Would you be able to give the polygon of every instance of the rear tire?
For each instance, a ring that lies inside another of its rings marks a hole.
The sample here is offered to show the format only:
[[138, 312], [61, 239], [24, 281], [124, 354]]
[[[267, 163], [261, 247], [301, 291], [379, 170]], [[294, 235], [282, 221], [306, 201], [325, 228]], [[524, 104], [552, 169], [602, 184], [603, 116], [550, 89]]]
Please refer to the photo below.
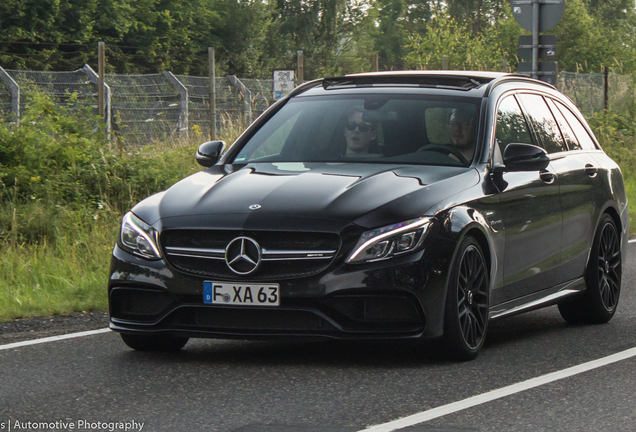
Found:
[[179, 351], [188, 342], [189, 338], [185, 337], [180, 337], [168, 335], [131, 334], [123, 333], [120, 336], [126, 345], [134, 350], [143, 351], [170, 352]]
[[616, 312], [620, 294], [622, 269], [620, 238], [615, 224], [611, 216], [606, 213], [601, 219], [595, 235], [585, 276], [587, 288], [585, 292], [581, 297], [561, 303], [558, 307], [563, 318], [568, 322], [580, 324], [599, 324], [608, 322]]
[[489, 302], [489, 271], [480, 246], [474, 237], [467, 236], [462, 242], [453, 261], [448, 284], [444, 324], [444, 333], [443, 340], [446, 356], [451, 359], [461, 361], [472, 360], [477, 356], [484, 344], [488, 324]]

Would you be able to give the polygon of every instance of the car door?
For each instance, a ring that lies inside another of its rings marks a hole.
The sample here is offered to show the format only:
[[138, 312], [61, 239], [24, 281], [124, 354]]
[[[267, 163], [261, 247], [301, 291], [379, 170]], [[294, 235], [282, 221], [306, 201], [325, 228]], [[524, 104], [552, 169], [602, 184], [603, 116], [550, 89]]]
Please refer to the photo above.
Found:
[[[561, 263], [561, 240], [562, 218], [558, 191], [559, 187], [559, 177], [549, 165], [544, 171], [512, 172], [504, 172], [495, 177], [494, 182], [499, 190], [501, 211], [505, 228], [504, 285], [499, 301], [505, 301], [524, 296], [551, 286]], [[495, 134], [496, 141], [494, 161], [501, 161], [506, 146], [511, 143], [523, 143], [541, 145], [533, 136], [525, 116], [515, 96], [509, 93], [501, 99], [498, 107]]]
[[563, 211], [562, 254], [563, 266], [561, 274], [563, 281], [575, 279], [584, 275], [588, 254], [592, 244], [595, 225], [603, 200], [604, 183], [599, 162], [593, 157], [598, 150], [585, 128], [571, 111], [560, 101], [547, 97], [545, 98], [558, 124], [569, 150], [554, 164], [561, 180], [560, 185], [560, 195]]

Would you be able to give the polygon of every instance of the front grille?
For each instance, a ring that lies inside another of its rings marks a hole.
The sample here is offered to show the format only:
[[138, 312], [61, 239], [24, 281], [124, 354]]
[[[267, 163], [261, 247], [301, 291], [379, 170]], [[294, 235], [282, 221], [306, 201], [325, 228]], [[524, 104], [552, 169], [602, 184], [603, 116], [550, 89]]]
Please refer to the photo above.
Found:
[[[225, 280], [239, 279], [266, 280], [302, 277], [317, 274], [325, 270], [333, 261], [341, 244], [339, 235], [326, 233], [255, 231], [193, 230], [166, 230], [161, 236], [161, 243], [169, 263], [177, 269], [184, 272], [202, 276], [219, 278]], [[262, 249], [262, 261], [255, 271], [245, 276], [239, 275], [231, 270], [225, 260], [225, 250], [229, 243], [241, 236], [255, 240]]]

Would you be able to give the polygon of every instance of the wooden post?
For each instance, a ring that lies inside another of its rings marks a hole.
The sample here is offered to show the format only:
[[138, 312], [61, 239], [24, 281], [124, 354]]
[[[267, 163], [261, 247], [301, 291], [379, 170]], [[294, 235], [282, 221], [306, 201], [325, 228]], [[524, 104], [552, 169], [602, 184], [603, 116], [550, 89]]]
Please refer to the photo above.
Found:
[[304, 66], [303, 51], [301, 50], [297, 50], [297, 85], [301, 85], [304, 81]]
[[215, 54], [213, 46], [208, 48], [209, 74], [210, 79], [209, 83], [210, 103], [210, 136], [211, 140], [216, 140], [216, 119], [215, 78]]
[[604, 68], [604, 109], [607, 110], [608, 108], [608, 103], [609, 77], [609, 73], [608, 68], [606, 65]]
[[105, 90], [104, 86], [105, 76], [105, 46], [104, 42], [98, 42], [98, 110], [99, 120], [100, 124], [106, 124], [105, 107]]
[[378, 53], [374, 53], [376, 54], [373, 54], [373, 71], [378, 72], [379, 70], [379, 57]]

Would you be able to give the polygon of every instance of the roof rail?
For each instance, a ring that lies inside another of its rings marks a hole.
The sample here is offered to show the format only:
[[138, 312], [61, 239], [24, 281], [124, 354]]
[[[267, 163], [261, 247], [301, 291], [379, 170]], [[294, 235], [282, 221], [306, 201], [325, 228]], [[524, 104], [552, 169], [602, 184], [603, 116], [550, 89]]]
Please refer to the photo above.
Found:
[[540, 80], [532, 78], [526, 75], [518, 74], [507, 74], [496, 79], [491, 82], [489, 88], [486, 92], [487, 94], [498, 85], [511, 81], [526, 81], [535, 84], [543, 85], [549, 87], [550, 89], [557, 90], [555, 86]]
[[425, 87], [447, 88], [463, 90], [469, 90], [488, 83], [494, 79], [493, 77], [477, 76], [446, 75], [444, 74], [379, 74], [375, 75], [369, 74], [363, 75], [353, 75], [330, 77], [322, 79], [322, 85], [324, 89], [327, 89], [346, 86], [367, 86], [387, 84], [390, 85], [407, 85]]

